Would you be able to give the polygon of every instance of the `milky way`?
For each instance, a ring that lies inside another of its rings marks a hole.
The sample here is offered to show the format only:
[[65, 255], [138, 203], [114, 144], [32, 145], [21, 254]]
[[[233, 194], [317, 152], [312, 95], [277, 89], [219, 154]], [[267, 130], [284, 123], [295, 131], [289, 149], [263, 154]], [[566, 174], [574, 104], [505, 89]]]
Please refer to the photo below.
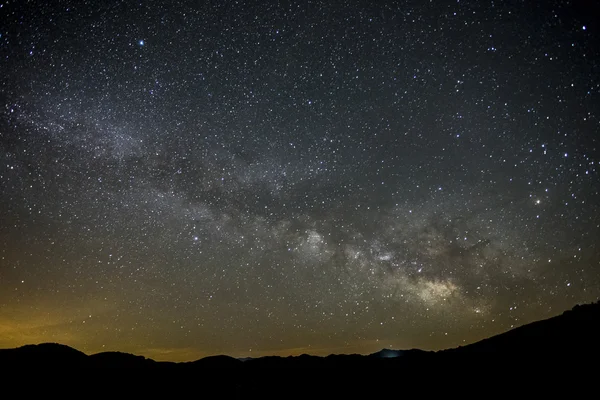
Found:
[[118, 350], [169, 360], [187, 360], [218, 353], [233, 355], [367, 353], [384, 347], [438, 349], [465, 344], [597, 299], [600, 294], [600, 229], [598, 180], [600, 89], [599, 13], [590, 6], [551, 1], [538, 5], [503, 1], [288, 2], [42, 1], [4, 1], [0, 10], [0, 348], [47, 341], [65, 343], [87, 352]]

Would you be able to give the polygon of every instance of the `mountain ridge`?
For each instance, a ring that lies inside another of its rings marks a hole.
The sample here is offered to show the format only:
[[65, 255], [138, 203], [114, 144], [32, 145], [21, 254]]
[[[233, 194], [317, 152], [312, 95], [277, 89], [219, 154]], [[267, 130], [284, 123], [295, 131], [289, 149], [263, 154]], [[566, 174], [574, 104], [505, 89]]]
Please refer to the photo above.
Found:
[[62, 367], [99, 368], [217, 368], [280, 367], [371, 366], [405, 366], [416, 363], [434, 361], [441, 364], [476, 357], [482, 360], [491, 362], [511, 359], [536, 360], [540, 361], [547, 358], [577, 358], [590, 357], [600, 354], [600, 302], [576, 306], [554, 317], [530, 323], [468, 345], [437, 351], [429, 351], [417, 349], [397, 350], [384, 348], [377, 352], [368, 355], [352, 354], [333, 354], [326, 356], [317, 356], [305, 354], [297, 356], [270, 356], [240, 359], [224, 355], [209, 356], [194, 361], [182, 362], [158, 361], [142, 356], [116, 351], [102, 352], [89, 355], [66, 345], [55, 343], [30, 344], [10, 349], [0, 349], [0, 367]]

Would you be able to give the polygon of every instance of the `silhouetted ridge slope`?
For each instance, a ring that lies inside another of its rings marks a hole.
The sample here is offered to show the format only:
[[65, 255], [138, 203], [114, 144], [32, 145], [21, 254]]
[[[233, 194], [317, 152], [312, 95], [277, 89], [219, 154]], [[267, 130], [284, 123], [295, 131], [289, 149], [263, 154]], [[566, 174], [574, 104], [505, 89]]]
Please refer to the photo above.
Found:
[[53, 343], [37, 344], [27, 345], [13, 349], [6, 349], [0, 350], [0, 367], [6, 367], [10, 366], [19, 367], [57, 367], [66, 366], [70, 367], [87, 366], [88, 360], [88, 356], [82, 352], [65, 345]]
[[216, 356], [211, 356], [200, 359], [192, 362], [184, 363], [187, 367], [204, 367], [219, 368], [223, 368], [242, 367], [243, 361], [229, 356], [223, 355], [218, 355]]
[[460, 356], [473, 355], [503, 357], [525, 357], [529, 355], [546, 355], [552, 357], [582, 355], [586, 353], [598, 353], [600, 349], [600, 302], [586, 305], [578, 305], [558, 316], [528, 324], [466, 346], [439, 352], [447, 355]]
[[89, 360], [90, 366], [97, 367], [108, 367], [131, 368], [141, 368], [156, 367], [158, 362], [144, 357], [121, 352], [103, 352], [89, 356]]

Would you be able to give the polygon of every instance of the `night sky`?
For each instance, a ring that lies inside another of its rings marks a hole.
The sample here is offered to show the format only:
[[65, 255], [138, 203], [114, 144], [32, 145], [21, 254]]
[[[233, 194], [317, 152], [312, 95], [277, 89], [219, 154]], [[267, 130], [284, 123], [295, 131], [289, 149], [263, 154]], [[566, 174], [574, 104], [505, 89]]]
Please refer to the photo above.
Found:
[[152, 1], [12, 1], [0, 2], [0, 349], [38, 342], [61, 342], [89, 353], [116, 349], [162, 360], [189, 360], [215, 354], [245, 356], [374, 352], [382, 348], [440, 349], [469, 343], [598, 299], [600, 292], [600, 15], [593, 1], [312, 1], [308, 2]]

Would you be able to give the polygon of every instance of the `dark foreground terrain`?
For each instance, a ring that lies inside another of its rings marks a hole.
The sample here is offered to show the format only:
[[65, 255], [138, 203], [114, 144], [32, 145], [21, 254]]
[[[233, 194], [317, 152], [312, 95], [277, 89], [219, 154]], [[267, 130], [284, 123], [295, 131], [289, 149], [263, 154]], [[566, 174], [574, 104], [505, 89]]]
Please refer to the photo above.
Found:
[[307, 367], [349, 367], [353, 368], [368, 367], [378, 367], [404, 369], [414, 371], [415, 366], [427, 366], [428, 370], [453, 367], [466, 362], [470, 364], [497, 366], [518, 363], [522, 366], [570, 361], [595, 363], [600, 353], [600, 302], [591, 304], [579, 305], [559, 316], [525, 325], [507, 332], [463, 347], [435, 352], [416, 350], [385, 350], [369, 355], [332, 355], [325, 357], [303, 355], [295, 357], [266, 357], [241, 360], [226, 356], [214, 356], [183, 363], [159, 362], [140, 356], [118, 352], [106, 352], [90, 355], [61, 344], [47, 343], [0, 350], [0, 368], [137, 368], [187, 371], [197, 369], [234, 369], [246, 371], [266, 367], [284, 368]]

